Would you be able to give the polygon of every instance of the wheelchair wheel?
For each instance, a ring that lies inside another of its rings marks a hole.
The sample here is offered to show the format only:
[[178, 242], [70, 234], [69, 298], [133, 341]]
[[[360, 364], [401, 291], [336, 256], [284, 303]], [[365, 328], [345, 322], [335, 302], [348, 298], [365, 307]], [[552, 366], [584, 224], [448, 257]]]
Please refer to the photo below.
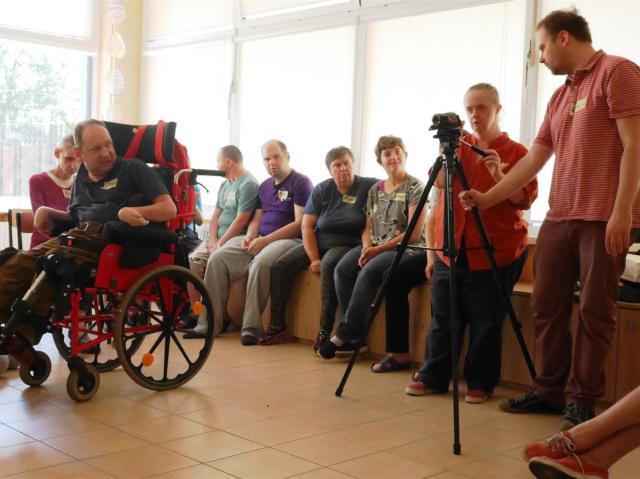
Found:
[[85, 365], [86, 371], [84, 375], [77, 368], [71, 371], [67, 379], [66, 389], [69, 396], [76, 402], [82, 402], [90, 400], [96, 393], [100, 384], [100, 376], [97, 368], [90, 364]]
[[48, 378], [51, 371], [51, 361], [48, 355], [40, 350], [35, 352], [36, 360], [32, 365], [20, 364], [19, 369], [19, 375], [22, 381], [29, 386], [35, 387], [36, 386], [40, 386]]
[[[122, 367], [135, 382], [148, 389], [163, 390], [178, 387], [192, 378], [203, 366], [211, 350], [213, 342], [213, 317], [210, 299], [204, 283], [187, 269], [179, 266], [164, 266], [149, 272], [140, 277], [123, 296], [120, 305], [120, 311], [114, 326], [115, 345]], [[202, 303], [206, 309], [208, 328], [203, 338], [184, 340], [181, 317], [189, 304], [188, 285], [192, 286], [202, 297]], [[132, 354], [131, 342], [144, 335], [144, 343]], [[132, 325], [137, 317], [147, 318], [147, 324], [140, 326]]]
[[[113, 337], [80, 354], [86, 362], [92, 365], [100, 372], [106, 372], [117, 368], [120, 364], [115, 347]], [[99, 293], [96, 298], [91, 296], [91, 305], [87, 315], [106, 315], [112, 313], [115, 301], [111, 294]], [[66, 328], [53, 328], [52, 334], [55, 346], [62, 357], [67, 361], [71, 356], [70, 329]], [[112, 321], [104, 321], [101, 326], [102, 332], [107, 334], [112, 328]], [[131, 342], [130, 347], [132, 353], [140, 347], [143, 337]], [[86, 328], [97, 332], [98, 325], [95, 321], [90, 323], [85, 323]], [[93, 339], [96, 337], [88, 333], [88, 339]]]

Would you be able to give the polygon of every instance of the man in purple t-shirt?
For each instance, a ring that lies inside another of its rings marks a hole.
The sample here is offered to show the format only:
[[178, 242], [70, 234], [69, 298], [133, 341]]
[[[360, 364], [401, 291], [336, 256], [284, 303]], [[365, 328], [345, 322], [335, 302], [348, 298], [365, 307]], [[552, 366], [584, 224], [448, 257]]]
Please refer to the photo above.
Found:
[[304, 208], [312, 189], [312, 183], [307, 177], [294, 171], [289, 164], [289, 154], [285, 144], [278, 140], [270, 140], [263, 145], [262, 152], [265, 167], [270, 177], [261, 184], [258, 194], [258, 206], [248, 228], [246, 236], [240, 236], [230, 239], [216, 255], [211, 257], [205, 275], [205, 283], [212, 295], [212, 302], [215, 332], [220, 332], [230, 283], [248, 274], [247, 290], [242, 329], [242, 345], [256, 345], [264, 333], [261, 316], [269, 297], [272, 264], [285, 253], [295, 246], [301, 243], [301, 224]]

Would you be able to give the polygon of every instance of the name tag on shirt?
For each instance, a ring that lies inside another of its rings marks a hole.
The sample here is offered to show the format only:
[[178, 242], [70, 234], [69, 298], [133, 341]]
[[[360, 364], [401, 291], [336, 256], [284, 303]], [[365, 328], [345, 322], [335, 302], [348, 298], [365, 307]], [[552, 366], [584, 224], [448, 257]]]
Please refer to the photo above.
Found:
[[587, 103], [587, 99], [586, 97], [579, 100], [577, 100], [573, 111], [573, 114], [575, 114], [582, 110], [586, 107]]
[[286, 190], [279, 190], [278, 193], [278, 198], [281, 202], [287, 200], [289, 196], [289, 192]]
[[226, 192], [224, 200], [226, 208], [227, 207], [231, 207], [235, 205], [236, 201], [236, 199], [235, 192]]
[[118, 180], [119, 179], [115, 178], [114, 179], [104, 182], [102, 189], [105, 190], [109, 190], [115, 188], [117, 185]]
[[399, 193], [395, 193], [393, 199], [395, 201], [399, 201], [403, 202], [406, 201], [406, 193], [404, 192], [397, 192]]
[[355, 204], [356, 200], [356, 197], [351, 195], [343, 194], [342, 198], [342, 202], [349, 204]]

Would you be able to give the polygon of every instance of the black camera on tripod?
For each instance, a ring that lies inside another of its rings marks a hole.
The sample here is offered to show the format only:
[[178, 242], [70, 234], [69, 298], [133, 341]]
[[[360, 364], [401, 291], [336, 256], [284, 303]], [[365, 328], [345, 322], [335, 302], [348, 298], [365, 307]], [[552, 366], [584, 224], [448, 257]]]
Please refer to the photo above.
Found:
[[433, 137], [439, 139], [443, 147], [449, 146], [455, 148], [459, 145], [459, 139], [463, 131], [463, 124], [459, 116], [453, 112], [443, 113], [435, 114], [432, 119], [432, 124], [429, 130], [436, 130], [436, 135]]

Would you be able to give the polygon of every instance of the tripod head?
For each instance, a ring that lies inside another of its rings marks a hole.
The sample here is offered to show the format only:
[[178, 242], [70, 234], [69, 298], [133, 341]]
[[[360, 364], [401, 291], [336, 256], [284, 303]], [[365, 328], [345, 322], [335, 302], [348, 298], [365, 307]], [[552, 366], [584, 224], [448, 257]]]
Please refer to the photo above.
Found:
[[453, 112], [447, 112], [449, 113], [435, 114], [432, 119], [432, 124], [429, 130], [436, 130], [434, 137], [439, 139], [442, 152], [444, 153], [445, 157], [450, 158], [455, 154], [455, 150], [459, 147], [460, 139], [463, 124], [459, 116]]

